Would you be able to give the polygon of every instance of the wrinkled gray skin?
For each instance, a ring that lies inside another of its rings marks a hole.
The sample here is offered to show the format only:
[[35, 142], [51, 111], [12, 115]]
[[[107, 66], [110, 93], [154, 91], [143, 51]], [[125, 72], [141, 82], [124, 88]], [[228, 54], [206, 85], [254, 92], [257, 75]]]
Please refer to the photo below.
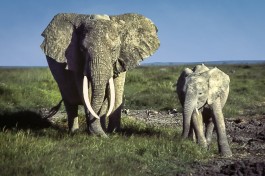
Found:
[[[135, 14], [125, 14], [116, 16], [100, 15], [64, 14], [57, 14], [42, 33], [44, 40], [41, 47], [47, 57], [48, 64], [53, 75], [58, 85], [67, 111], [69, 130], [72, 132], [79, 128], [78, 123], [78, 105], [84, 105], [87, 118], [88, 130], [91, 134], [102, 136], [106, 136], [106, 131], [112, 132], [120, 129], [121, 110], [126, 72], [140, 64], [139, 62], [153, 54], [158, 49], [160, 44], [157, 35], [157, 28], [149, 19], [141, 15]], [[88, 78], [89, 98], [93, 110], [100, 119], [95, 118], [85, 105], [83, 93], [83, 81], [85, 75]], [[107, 127], [105, 123], [106, 113], [110, 105], [110, 84], [109, 82], [110, 78], [114, 78], [115, 96], [114, 108], [109, 117], [109, 123]]]
[[226, 131], [223, 113], [222, 114], [222, 110], [227, 100], [229, 92], [229, 83], [230, 81], [229, 76], [217, 68], [210, 69], [203, 65], [198, 65], [192, 69], [186, 68], [181, 74], [178, 80], [177, 85], [177, 91], [179, 99], [183, 107], [183, 127], [182, 138], [193, 137], [193, 133], [194, 131], [198, 143], [204, 147], [206, 147], [210, 144], [214, 127], [216, 128], [218, 141], [218, 146], [220, 154], [227, 157], [233, 156], [229, 146], [226, 134]]

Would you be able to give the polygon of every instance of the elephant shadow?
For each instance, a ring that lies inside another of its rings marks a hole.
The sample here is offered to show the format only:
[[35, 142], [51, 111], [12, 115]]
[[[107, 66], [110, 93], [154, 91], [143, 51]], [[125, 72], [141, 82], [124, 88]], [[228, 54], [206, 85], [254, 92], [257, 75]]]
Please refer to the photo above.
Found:
[[3, 129], [8, 129], [12, 130], [14, 129], [21, 130], [25, 130], [29, 129], [34, 130], [39, 130], [51, 127], [53, 126], [51, 122], [47, 119], [43, 118], [39, 113], [33, 111], [27, 110], [23, 111], [13, 112], [5, 112], [0, 114], [0, 128]]
[[[38, 134], [41, 130], [50, 128], [54, 129], [60, 133], [66, 133], [67, 135], [67, 130], [66, 128], [61, 126], [62, 125], [57, 125], [53, 123], [47, 118], [43, 118], [42, 114], [40, 113], [29, 110], [22, 110], [24, 111], [10, 112], [6, 112], [0, 113], [0, 130], [4, 131], [7, 130], [32, 130], [32, 132]], [[126, 136], [131, 136], [135, 135], [140, 136], [161, 136], [162, 132], [151, 127], [141, 128], [136, 127], [138, 126], [132, 125], [126, 125], [128, 126], [124, 126], [118, 131], [117, 131], [119, 135]]]

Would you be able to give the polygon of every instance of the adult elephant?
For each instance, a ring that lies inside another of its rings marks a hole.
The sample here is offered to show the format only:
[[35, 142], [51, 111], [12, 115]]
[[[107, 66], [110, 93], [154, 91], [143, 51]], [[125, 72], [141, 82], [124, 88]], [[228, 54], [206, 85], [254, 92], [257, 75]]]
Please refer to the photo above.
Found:
[[[42, 34], [44, 40], [41, 47], [46, 55], [49, 67], [59, 87], [65, 106], [68, 118], [69, 131], [73, 132], [79, 128], [78, 121], [78, 105], [85, 105], [85, 109], [88, 127], [88, 131], [92, 134], [102, 136], [106, 136], [106, 129], [110, 132], [120, 129], [121, 107], [122, 103], [126, 71], [130, 70], [139, 65], [139, 62], [153, 54], [159, 47], [160, 43], [157, 34], [157, 28], [151, 20], [139, 14], [126, 14], [114, 16], [102, 15], [88, 15], [68, 13], [62, 13], [56, 15], [46, 28]], [[105, 117], [109, 115], [109, 122], [108, 127], [105, 126]]]
[[[193, 130], [195, 133], [196, 137], [199, 144], [205, 147], [211, 142], [212, 134], [215, 125], [217, 132], [218, 144], [219, 152], [224, 156], [231, 156], [232, 154], [227, 140], [225, 124], [223, 115], [222, 110], [227, 100], [229, 92], [229, 85], [230, 81], [229, 76], [217, 68], [209, 68], [202, 64], [203, 65], [198, 65], [192, 69], [186, 68], [181, 74], [178, 80], [177, 85], [177, 91], [179, 99], [183, 107], [183, 128], [182, 137], [186, 138], [189, 136], [193, 137]], [[203, 123], [205, 123], [205, 135], [204, 130]]]

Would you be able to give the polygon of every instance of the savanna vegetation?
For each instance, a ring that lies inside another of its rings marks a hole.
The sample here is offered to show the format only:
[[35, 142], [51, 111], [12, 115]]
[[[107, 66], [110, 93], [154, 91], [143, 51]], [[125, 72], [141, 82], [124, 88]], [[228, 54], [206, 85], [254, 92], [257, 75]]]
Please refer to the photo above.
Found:
[[[197, 161], [204, 161], [219, 154], [214, 143], [211, 151], [206, 151], [192, 142], [179, 139], [181, 129], [174, 126], [167, 127], [150, 125], [128, 117], [124, 113], [122, 121], [122, 132], [110, 135], [109, 139], [105, 139], [87, 135], [85, 129], [74, 135], [68, 134], [65, 119], [58, 120], [55, 125], [41, 117], [40, 110], [49, 108], [55, 105], [60, 101], [61, 97], [56, 84], [51, 75], [48, 68], [0, 68], [0, 75], [0, 175], [117, 175], [174, 175], [189, 169], [188, 164]], [[129, 109], [153, 109], [159, 111], [165, 111], [175, 109], [181, 113], [181, 107], [175, 92], [175, 83], [184, 66], [156, 66], [152, 67], [140, 67], [127, 73], [125, 89], [125, 101], [124, 108]], [[219, 68], [230, 76], [230, 95], [224, 110], [225, 118], [231, 118], [242, 116], [251, 116], [265, 114], [265, 65], [220, 65]], [[84, 116], [81, 116], [81, 125], [85, 126]]]

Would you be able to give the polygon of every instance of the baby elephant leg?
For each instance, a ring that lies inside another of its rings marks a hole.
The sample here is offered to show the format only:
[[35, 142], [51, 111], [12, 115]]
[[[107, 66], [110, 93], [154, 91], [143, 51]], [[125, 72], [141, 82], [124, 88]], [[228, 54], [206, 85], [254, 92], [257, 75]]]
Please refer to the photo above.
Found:
[[193, 113], [192, 117], [192, 121], [194, 128], [195, 134], [197, 139], [197, 143], [202, 146], [202, 147], [207, 148], [207, 142], [204, 134], [203, 125], [203, 121], [201, 112], [197, 111], [199, 110], [197, 108]]
[[213, 114], [211, 109], [205, 108], [202, 113], [203, 115], [203, 121], [205, 124], [205, 132], [206, 140], [208, 144], [209, 145], [210, 145], [212, 138], [213, 131], [214, 129], [214, 125], [213, 120], [212, 118]]
[[232, 155], [232, 153], [230, 147], [228, 143], [228, 141], [226, 133], [226, 129], [225, 125], [224, 118], [222, 111], [220, 100], [220, 99], [213, 103], [212, 105], [214, 116], [214, 121], [217, 133], [218, 147], [219, 151], [221, 155], [227, 157], [231, 157]]
[[214, 124], [212, 120], [212, 118], [204, 124], [206, 124], [206, 131], [205, 132], [206, 140], [208, 144], [209, 145], [210, 145], [212, 138], [212, 136], [214, 128]]
[[194, 131], [193, 123], [191, 123], [189, 132], [188, 137], [188, 139], [192, 140], [193, 142], [197, 142], [196, 139], [196, 137]]

